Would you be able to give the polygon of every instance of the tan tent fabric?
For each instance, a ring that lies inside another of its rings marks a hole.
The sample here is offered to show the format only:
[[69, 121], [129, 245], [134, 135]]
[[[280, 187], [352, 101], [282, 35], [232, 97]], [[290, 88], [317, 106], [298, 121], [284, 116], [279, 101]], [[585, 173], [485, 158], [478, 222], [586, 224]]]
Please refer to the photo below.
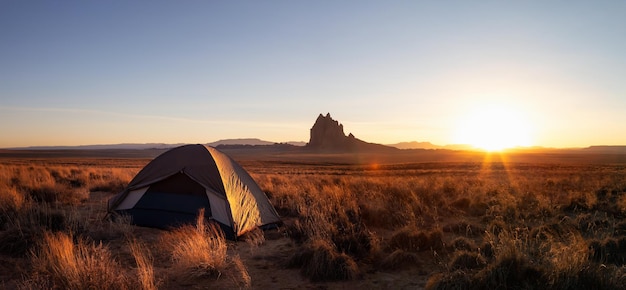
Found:
[[209, 199], [210, 206], [212, 218], [221, 223], [226, 224], [232, 224], [232, 216], [230, 213], [230, 208], [228, 204], [226, 199], [211, 192], [207, 188], [207, 195]]
[[270, 205], [266, 196], [246, 171], [240, 166], [227, 156], [213, 148], [209, 147], [207, 148], [213, 157], [217, 165], [228, 198], [235, 223], [236, 232], [240, 232], [264, 224], [262, 220], [273, 220], [273, 215], [269, 214], [275, 209]]
[[162, 154], [153, 160], [141, 170], [123, 191], [111, 199], [109, 203], [109, 211], [131, 210], [145, 194], [146, 190], [150, 185], [175, 175], [181, 172], [205, 188], [212, 216], [215, 220], [232, 228], [234, 235], [238, 236], [259, 226], [280, 222], [280, 218], [264, 193], [245, 170], [231, 158], [214, 148], [198, 144], [182, 146], [172, 149]]
[[121, 202], [117, 205], [117, 209], [129, 209], [133, 208], [142, 196], [144, 195], [148, 188], [148, 186], [145, 186], [145, 187], [130, 191], [124, 199], [120, 201]]

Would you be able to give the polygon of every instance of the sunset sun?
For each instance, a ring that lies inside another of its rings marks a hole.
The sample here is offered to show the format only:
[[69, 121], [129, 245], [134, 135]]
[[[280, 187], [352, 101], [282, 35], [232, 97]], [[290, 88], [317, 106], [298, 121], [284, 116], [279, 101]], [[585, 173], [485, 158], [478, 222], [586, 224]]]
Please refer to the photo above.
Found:
[[457, 141], [466, 144], [489, 151], [498, 151], [509, 148], [520, 146], [527, 146], [531, 145], [531, 138], [530, 125], [528, 121], [521, 112], [512, 107], [497, 105], [482, 105], [470, 110], [467, 115], [463, 116], [459, 121], [457, 136]]

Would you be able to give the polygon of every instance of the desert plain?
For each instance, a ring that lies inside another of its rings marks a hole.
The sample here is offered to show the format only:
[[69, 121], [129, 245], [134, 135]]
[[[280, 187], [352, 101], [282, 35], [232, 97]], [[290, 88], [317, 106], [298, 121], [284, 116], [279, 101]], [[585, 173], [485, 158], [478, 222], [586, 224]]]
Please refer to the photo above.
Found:
[[390, 153], [320, 153], [282, 152], [245, 148], [225, 148], [225, 152], [242, 165], [257, 182], [281, 216], [283, 223], [276, 228], [249, 232], [237, 241], [225, 240], [214, 227], [202, 223], [168, 231], [134, 226], [124, 219], [113, 221], [106, 218], [108, 199], [123, 189], [136, 173], [162, 150], [0, 150], [0, 288], [13, 289], [418, 289], [624, 289], [626, 276], [626, 155], [621, 153], [523, 152], [492, 152], [437, 150], [401, 150]]

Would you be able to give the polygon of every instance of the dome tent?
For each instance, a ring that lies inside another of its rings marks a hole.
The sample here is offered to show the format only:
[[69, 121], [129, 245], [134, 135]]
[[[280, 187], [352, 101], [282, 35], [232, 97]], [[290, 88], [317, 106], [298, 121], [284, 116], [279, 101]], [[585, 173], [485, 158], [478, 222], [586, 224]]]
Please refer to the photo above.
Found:
[[265, 194], [246, 171], [228, 156], [212, 147], [196, 144], [177, 147], [163, 153], [151, 161], [135, 176], [124, 190], [109, 200], [108, 212], [131, 216], [133, 224], [150, 227], [166, 228], [182, 224], [195, 222], [198, 211], [204, 207], [205, 217], [218, 223], [228, 238], [233, 239], [255, 228], [280, 222], [280, 218]]

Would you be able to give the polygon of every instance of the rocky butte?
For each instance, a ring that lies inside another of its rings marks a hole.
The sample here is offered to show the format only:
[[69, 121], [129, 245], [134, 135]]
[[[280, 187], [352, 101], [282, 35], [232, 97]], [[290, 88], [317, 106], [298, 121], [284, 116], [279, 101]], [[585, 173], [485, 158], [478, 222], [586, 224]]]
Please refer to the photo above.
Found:
[[369, 143], [356, 138], [353, 134], [345, 135], [342, 124], [335, 120], [334, 121], [328, 112], [326, 116], [319, 115], [310, 131], [310, 141], [307, 143], [306, 148], [313, 151], [330, 152], [351, 152], [374, 151], [394, 151], [399, 149], [379, 144]]

